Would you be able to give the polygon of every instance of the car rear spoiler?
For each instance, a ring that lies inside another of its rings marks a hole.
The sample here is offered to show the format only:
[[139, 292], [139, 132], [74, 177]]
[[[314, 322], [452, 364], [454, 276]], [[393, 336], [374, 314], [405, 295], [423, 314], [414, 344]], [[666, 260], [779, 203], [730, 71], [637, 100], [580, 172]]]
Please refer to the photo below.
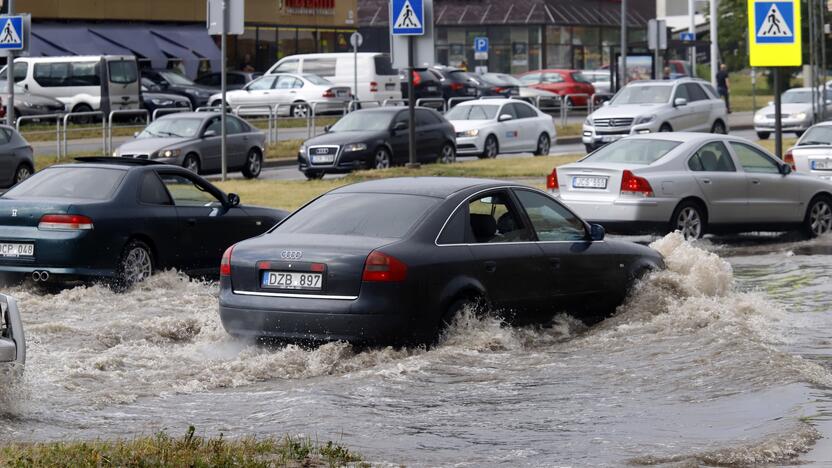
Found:
[[0, 294], [0, 325], [0, 340], [7, 340], [12, 342], [15, 346], [16, 351], [14, 362], [20, 369], [25, 364], [26, 354], [26, 345], [23, 327], [16, 300], [12, 297], [4, 294]]

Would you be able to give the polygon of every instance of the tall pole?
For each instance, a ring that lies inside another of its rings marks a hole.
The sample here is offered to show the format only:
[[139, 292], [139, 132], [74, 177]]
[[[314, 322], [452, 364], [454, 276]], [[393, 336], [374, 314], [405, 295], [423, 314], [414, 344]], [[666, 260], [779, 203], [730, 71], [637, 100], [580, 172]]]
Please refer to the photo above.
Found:
[[782, 157], [782, 132], [781, 109], [781, 83], [780, 68], [774, 66], [773, 70], [774, 76], [774, 85], [775, 121], [775, 153], [777, 157]]
[[717, 87], [716, 78], [720, 63], [718, 39], [718, 0], [710, 0], [710, 39], [711, 43], [710, 47], [711, 65], [711, 81], [713, 86]]
[[[689, 32], [694, 35], [694, 41], [695, 39], [696, 30], [695, 19], [695, 0], [688, 0], [689, 22]], [[695, 45], [692, 45], [689, 50], [690, 56], [691, 76], [697, 76], [696, 67], [696, 49]]]
[[409, 160], [408, 167], [413, 168], [419, 168], [416, 152], [416, 136], [415, 101], [414, 78], [415, 69], [414, 62], [414, 36], [407, 36], [408, 42], [408, 111], [409, 117], [408, 134], [408, 140]]
[[820, 34], [821, 58], [821, 86], [822, 92], [821, 100], [822, 98], [821, 113], [821, 121], [826, 121], [826, 108], [827, 92], [826, 85], [827, 79], [826, 56], [826, 49], [825, 45], [826, 41], [826, 11], [825, 6], [822, 1], [819, 4], [819, 9], [821, 29]]
[[620, 46], [621, 54], [621, 69], [620, 74], [621, 78], [619, 88], [624, 87], [627, 83], [627, 60], [626, 62], [628, 48], [627, 41], [627, 0], [621, 0], [621, 35], [620, 39], [621, 47]]
[[221, 100], [221, 161], [222, 173], [221, 178], [224, 182], [227, 178], [227, 150], [226, 119], [227, 115], [226, 102], [227, 81], [226, 67], [227, 36], [228, 28], [228, 2], [231, 0], [222, 0], [222, 24], [221, 47], [221, 91], [222, 95]]
[[[14, 90], [14, 76], [13, 72], [14, 62], [14, 51], [8, 49], [7, 54], [7, 85], [8, 101], [6, 107], [6, 116], [8, 125], [15, 125]], [[7, 0], [8, 6], [8, 15], [14, 15], [14, 0]]]

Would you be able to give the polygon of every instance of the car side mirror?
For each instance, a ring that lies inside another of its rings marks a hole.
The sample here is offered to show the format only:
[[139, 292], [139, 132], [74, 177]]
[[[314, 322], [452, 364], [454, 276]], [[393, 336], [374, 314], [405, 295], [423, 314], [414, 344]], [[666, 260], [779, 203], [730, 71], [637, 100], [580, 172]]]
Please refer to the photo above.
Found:
[[605, 237], [605, 228], [598, 224], [590, 224], [590, 237], [592, 241], [603, 241]]
[[206, 138], [213, 137], [217, 136], [217, 132], [214, 130], [207, 130], [202, 134], [203, 138]]
[[399, 121], [394, 124], [393, 129], [395, 131], [404, 130], [408, 128], [408, 127], [407, 123], [403, 121]]
[[148, 87], [148, 91], [152, 92], [156, 92], [161, 91], [161, 87], [159, 85], [153, 84]]
[[235, 193], [230, 193], [226, 195], [226, 205], [229, 207], [235, 207], [239, 205], [240, 203], [240, 196]]
[[514, 117], [509, 114], [501, 114], [498, 119], [499, 122], [508, 121], [514, 119], [512, 118]]
[[783, 176], [790, 174], [792, 171], [792, 167], [788, 164], [784, 163], [779, 165], [779, 170], [780, 174], [785, 175]]
[[682, 107], [687, 105], [687, 99], [683, 98], [676, 98], [674, 101], [674, 107]]
[[601, 105], [602, 105], [602, 107], [610, 105], [610, 101], [603, 101]]
[[330, 125], [326, 125], [323, 129], [325, 133], [329, 133], [329, 132], [331, 128], [331, 126]]

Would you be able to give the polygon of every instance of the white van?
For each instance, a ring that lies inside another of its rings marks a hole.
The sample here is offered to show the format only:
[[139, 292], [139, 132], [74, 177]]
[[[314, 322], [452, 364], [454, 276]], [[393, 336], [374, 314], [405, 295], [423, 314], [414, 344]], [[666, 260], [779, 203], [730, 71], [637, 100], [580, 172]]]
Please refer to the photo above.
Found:
[[[266, 74], [281, 73], [306, 74], [314, 74], [326, 79], [338, 86], [354, 87], [354, 79], [355, 58], [353, 53], [321, 53], [319, 54], [303, 54], [287, 56], [280, 60], [268, 70]], [[402, 99], [401, 88], [398, 72], [392, 66], [389, 55], [381, 53], [358, 53], [357, 57], [358, 77], [357, 75], [358, 91], [351, 90], [358, 100], [369, 100]]]
[[[14, 80], [27, 91], [33, 94], [48, 96], [58, 100], [65, 104], [67, 111], [76, 112], [98, 111], [101, 107], [102, 77], [107, 81], [110, 98], [111, 110], [132, 109], [139, 109], [139, 75], [135, 56], [69, 56], [67, 57], [24, 57], [16, 58], [14, 64]], [[0, 72], [0, 77], [5, 77], [5, 66]], [[106, 68], [102, 70], [102, 64], [106, 64]]]

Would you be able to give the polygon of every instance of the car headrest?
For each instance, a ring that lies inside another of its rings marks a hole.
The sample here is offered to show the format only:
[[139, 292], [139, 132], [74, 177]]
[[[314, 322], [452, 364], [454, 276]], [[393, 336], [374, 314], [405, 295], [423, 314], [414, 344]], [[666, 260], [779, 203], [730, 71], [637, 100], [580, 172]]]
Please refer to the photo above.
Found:
[[487, 242], [494, 237], [497, 231], [497, 224], [492, 216], [484, 214], [476, 214], [472, 213], [470, 216], [470, 223], [473, 235], [478, 242]]
[[713, 151], [707, 150], [700, 153], [700, 158], [704, 167], [706, 171], [713, 171], [717, 169], [717, 156]]
[[497, 222], [497, 231], [501, 234], [505, 234], [514, 231], [518, 229], [518, 225], [514, 217], [509, 213], [507, 212], [501, 215]]

